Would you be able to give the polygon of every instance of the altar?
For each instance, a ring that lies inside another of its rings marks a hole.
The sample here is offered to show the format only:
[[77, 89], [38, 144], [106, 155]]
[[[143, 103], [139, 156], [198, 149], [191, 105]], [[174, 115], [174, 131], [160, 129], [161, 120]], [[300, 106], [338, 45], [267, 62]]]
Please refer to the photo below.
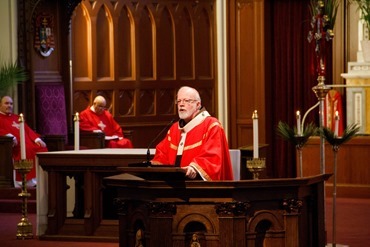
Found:
[[[127, 166], [131, 163], [138, 163], [147, 160], [147, 149], [118, 149], [108, 148], [106, 149], [92, 149], [38, 153], [36, 158], [38, 183], [37, 188], [37, 235], [42, 239], [52, 239], [96, 241], [118, 241], [118, 224], [115, 212], [111, 209], [114, 195], [114, 191], [106, 188], [102, 182], [104, 177], [120, 173], [116, 167]], [[67, 213], [67, 195], [69, 190], [74, 189], [74, 186], [68, 185], [66, 180], [71, 177], [76, 178], [77, 187], [82, 190], [76, 192], [72, 199], [76, 198], [74, 208], [75, 217], [69, 217]], [[150, 159], [155, 151], [154, 149], [150, 149]], [[104, 215], [103, 211], [110, 213], [109, 215]]]

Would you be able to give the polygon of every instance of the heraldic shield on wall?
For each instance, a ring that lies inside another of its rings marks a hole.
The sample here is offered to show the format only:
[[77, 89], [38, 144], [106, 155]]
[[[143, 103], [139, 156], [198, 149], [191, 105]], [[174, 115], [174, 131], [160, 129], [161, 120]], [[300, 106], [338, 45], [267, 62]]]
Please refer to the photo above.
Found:
[[53, 16], [49, 14], [43, 13], [39, 15], [38, 15], [35, 21], [35, 37], [34, 46], [37, 51], [44, 57], [48, 57], [53, 52], [55, 48], [53, 32]]

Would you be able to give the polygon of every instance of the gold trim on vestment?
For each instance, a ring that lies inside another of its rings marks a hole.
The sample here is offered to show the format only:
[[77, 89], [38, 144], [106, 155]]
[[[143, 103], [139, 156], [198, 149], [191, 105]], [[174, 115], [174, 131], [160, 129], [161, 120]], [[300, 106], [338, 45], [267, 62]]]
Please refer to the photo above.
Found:
[[195, 170], [199, 173], [203, 180], [208, 181], [212, 181], [211, 177], [196, 163], [195, 162], [191, 162], [189, 166], [194, 167], [192, 168], [197, 169]]

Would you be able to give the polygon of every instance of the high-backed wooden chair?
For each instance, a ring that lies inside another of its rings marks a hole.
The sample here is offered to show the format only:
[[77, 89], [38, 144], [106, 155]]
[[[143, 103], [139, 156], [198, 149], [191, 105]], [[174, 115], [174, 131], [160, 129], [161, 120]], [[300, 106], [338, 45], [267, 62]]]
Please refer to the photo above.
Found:
[[4, 136], [0, 136], [0, 188], [9, 188], [14, 186], [13, 181], [13, 168], [12, 153], [12, 149], [13, 141], [12, 137]]
[[58, 151], [65, 150], [65, 146], [68, 141], [67, 121], [66, 116], [66, 110], [65, 95], [64, 86], [61, 84], [45, 84], [36, 86], [36, 97], [37, 119], [38, 133], [42, 134], [42, 138], [47, 145], [49, 151]]
[[[66, 107], [64, 86], [52, 84], [50, 85], [40, 85], [36, 87], [36, 103], [38, 111], [37, 119], [38, 131], [42, 136], [48, 147], [48, 151], [55, 151], [70, 150], [74, 149], [74, 145], [73, 140], [74, 140], [73, 133], [68, 134], [67, 121]], [[104, 134], [100, 133], [80, 132], [80, 149], [103, 148], [105, 147]]]

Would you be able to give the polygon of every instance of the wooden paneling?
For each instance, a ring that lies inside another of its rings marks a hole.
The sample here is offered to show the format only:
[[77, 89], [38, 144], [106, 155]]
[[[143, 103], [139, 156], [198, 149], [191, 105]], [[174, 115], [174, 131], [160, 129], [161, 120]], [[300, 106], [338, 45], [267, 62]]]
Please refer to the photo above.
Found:
[[260, 132], [259, 139], [260, 143], [265, 143], [266, 139], [264, 130], [265, 126], [265, 94], [264, 87], [265, 83], [264, 78], [265, 71], [264, 36], [264, 23], [265, 1], [253, 0], [231, 0], [229, 4], [229, 21], [228, 25], [229, 31], [229, 43], [230, 97], [230, 121], [231, 131], [230, 146], [233, 148], [252, 144], [253, 137], [252, 120], [252, 114], [254, 110], [258, 110]]
[[[340, 146], [337, 156], [337, 196], [342, 197], [369, 197], [370, 193], [370, 171], [369, 167], [370, 153], [370, 136], [358, 136]], [[309, 176], [320, 173], [320, 139], [317, 137], [312, 137], [303, 148], [302, 155], [303, 176]], [[333, 173], [334, 161], [334, 154], [331, 146], [326, 142], [325, 149], [325, 173]], [[333, 177], [331, 177], [326, 184], [328, 195], [332, 195]]]
[[188, 85], [199, 89], [202, 98], [203, 104], [212, 115], [216, 113], [217, 97], [215, 88], [217, 83], [215, 77], [216, 67], [215, 14], [214, 0], [194, 2], [190, 0], [182, 1], [146, 1], [134, 2], [126, 0], [109, 1], [105, 0], [83, 1], [74, 11], [71, 22], [73, 71], [72, 87], [73, 97], [73, 112], [80, 111], [90, 104], [96, 95], [106, 95], [110, 100], [110, 110], [115, 118], [124, 129], [134, 130], [133, 143], [135, 147], [146, 147], [150, 141], [158, 132], [153, 128], [147, 128], [148, 125], [164, 127], [170, 120], [177, 118], [177, 111], [174, 102], [178, 88], [184, 85]]

